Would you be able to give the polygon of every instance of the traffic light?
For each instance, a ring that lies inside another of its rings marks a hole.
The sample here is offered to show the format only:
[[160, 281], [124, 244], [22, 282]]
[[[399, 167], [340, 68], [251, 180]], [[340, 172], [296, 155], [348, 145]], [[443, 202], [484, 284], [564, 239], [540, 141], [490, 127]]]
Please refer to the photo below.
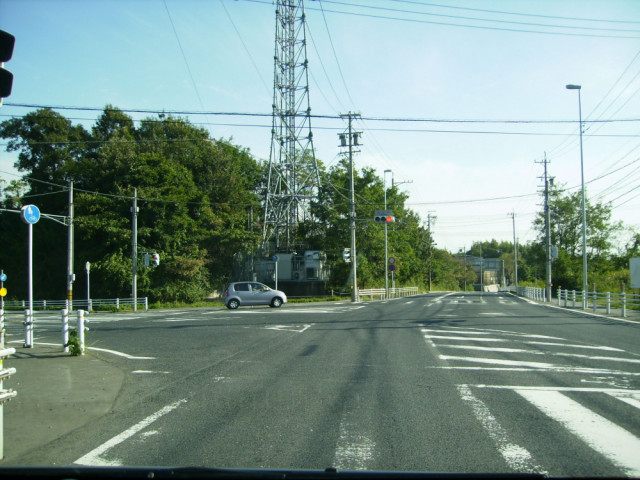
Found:
[[153, 267], [155, 267], [159, 266], [160, 260], [160, 256], [158, 253], [154, 252], [152, 252], [151, 255], [151, 263]]
[[374, 220], [376, 223], [389, 224], [395, 222], [395, 218], [392, 214], [388, 213], [383, 213], [379, 214], [377, 212], [374, 216]]
[[8, 97], [11, 93], [13, 81], [13, 74], [4, 68], [4, 62], [9, 61], [12, 57], [16, 37], [0, 29], [0, 100], [5, 97]]
[[380, 223], [387, 224], [392, 223], [395, 221], [395, 217], [393, 215], [393, 211], [391, 210], [375, 210], [374, 215], [374, 220], [376, 223]]

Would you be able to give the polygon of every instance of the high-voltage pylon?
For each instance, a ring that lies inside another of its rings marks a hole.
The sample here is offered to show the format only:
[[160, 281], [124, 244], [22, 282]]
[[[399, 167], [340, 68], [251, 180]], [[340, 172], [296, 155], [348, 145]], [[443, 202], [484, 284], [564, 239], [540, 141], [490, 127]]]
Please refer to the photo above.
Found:
[[267, 188], [264, 199], [264, 212], [263, 241], [265, 249], [282, 252], [291, 251], [295, 246], [295, 229], [299, 221], [308, 219], [310, 201], [317, 196], [320, 183], [312, 138], [309, 92], [305, 18], [303, 0], [277, 0], [276, 15], [273, 101], [271, 146], [268, 171]]

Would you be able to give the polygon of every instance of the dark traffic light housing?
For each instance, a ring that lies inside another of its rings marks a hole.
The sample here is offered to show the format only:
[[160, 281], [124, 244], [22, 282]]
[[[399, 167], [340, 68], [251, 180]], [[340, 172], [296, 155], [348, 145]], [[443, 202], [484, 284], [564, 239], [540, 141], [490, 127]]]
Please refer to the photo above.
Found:
[[9, 61], [12, 57], [15, 41], [15, 37], [7, 32], [0, 30], [0, 99], [9, 96], [12, 90], [13, 78], [13, 74], [4, 68], [4, 62]]

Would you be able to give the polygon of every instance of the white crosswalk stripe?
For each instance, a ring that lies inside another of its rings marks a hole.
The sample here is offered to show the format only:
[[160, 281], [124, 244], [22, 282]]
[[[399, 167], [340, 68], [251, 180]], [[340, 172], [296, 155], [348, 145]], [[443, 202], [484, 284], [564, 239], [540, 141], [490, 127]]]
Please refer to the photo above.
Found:
[[[457, 385], [461, 400], [469, 405], [475, 416], [509, 466], [516, 471], [545, 473], [545, 467], [531, 454], [528, 445], [514, 443], [510, 434], [501, 424], [499, 418], [527, 418], [527, 409], [533, 408], [541, 412], [555, 425], [559, 425], [594, 451], [605, 457], [625, 475], [640, 476], [640, 436], [636, 425], [615, 417], [621, 409], [636, 409], [636, 413], [626, 413], [632, 418], [640, 416], [640, 391], [628, 386], [637, 383], [640, 376], [640, 358], [623, 350], [603, 345], [581, 344], [558, 337], [538, 336], [494, 329], [443, 327], [421, 329], [426, 343], [437, 352], [437, 357], [443, 363], [427, 368], [460, 370], [460, 375], [467, 371], [470, 379], [489, 378], [493, 381], [500, 380], [500, 373], [504, 373], [505, 384], [466, 383]], [[535, 372], [548, 372], [561, 375], [566, 386], [550, 385], [514, 385], [506, 383], [508, 378], [513, 379], [513, 372], [533, 372], [535, 376], [522, 377], [538, 383], [541, 377]], [[505, 397], [488, 394], [500, 390], [513, 392], [507, 403], [510, 410], [505, 410]], [[591, 410], [590, 405], [598, 405], [598, 411]]]

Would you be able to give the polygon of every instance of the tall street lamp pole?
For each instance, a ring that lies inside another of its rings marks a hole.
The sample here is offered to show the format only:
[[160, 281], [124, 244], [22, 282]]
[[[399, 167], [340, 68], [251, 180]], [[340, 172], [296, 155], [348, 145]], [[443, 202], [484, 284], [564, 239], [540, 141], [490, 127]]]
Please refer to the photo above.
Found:
[[578, 91], [579, 109], [579, 124], [580, 146], [581, 179], [582, 207], [582, 240], [583, 262], [583, 309], [587, 309], [587, 293], [588, 289], [587, 276], [587, 258], [586, 235], [586, 203], [584, 177], [583, 150], [583, 133], [581, 109], [581, 85], [567, 84], [566, 89]]

